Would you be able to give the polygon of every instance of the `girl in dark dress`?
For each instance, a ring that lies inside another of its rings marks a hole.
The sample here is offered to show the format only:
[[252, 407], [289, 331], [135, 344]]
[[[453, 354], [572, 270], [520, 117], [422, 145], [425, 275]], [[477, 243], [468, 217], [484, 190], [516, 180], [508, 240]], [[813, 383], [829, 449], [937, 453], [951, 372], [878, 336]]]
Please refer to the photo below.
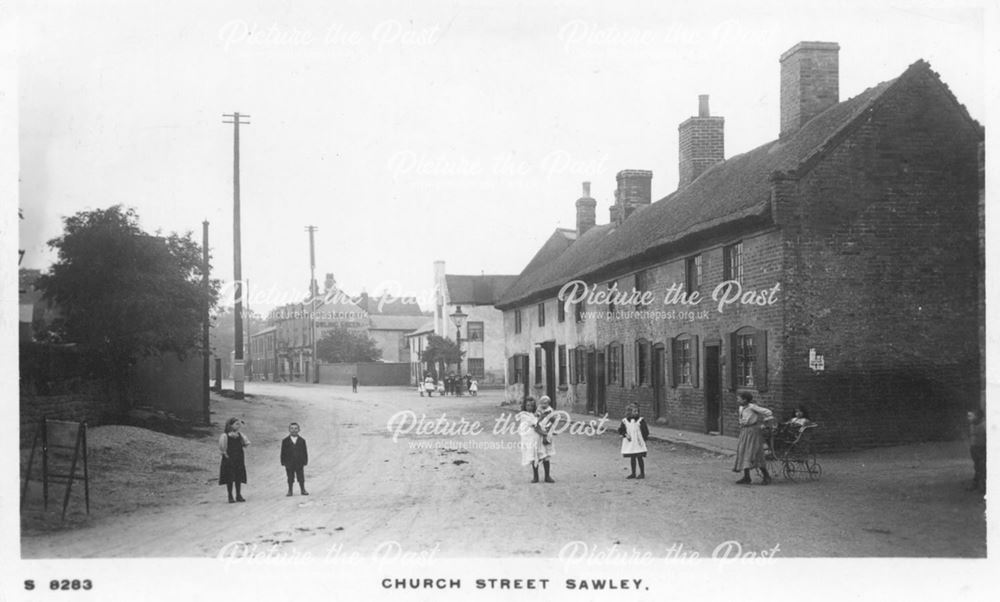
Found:
[[[220, 435], [219, 446], [222, 457], [220, 467], [219, 484], [227, 486], [228, 499], [230, 503], [246, 501], [241, 494], [241, 484], [247, 483], [247, 476], [245, 464], [244, 448], [250, 445], [250, 441], [240, 430], [244, 423], [238, 417], [227, 420], [224, 434]], [[233, 496], [233, 487], [235, 483], [236, 497]]]

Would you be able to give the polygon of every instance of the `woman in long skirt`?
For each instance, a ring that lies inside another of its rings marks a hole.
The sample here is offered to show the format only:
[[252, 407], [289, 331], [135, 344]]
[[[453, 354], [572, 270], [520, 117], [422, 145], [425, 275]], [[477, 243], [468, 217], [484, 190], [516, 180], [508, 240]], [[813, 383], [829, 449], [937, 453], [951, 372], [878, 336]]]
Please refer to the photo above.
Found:
[[772, 419], [773, 414], [770, 410], [754, 404], [752, 394], [748, 392], [741, 392], [738, 397], [739, 405], [738, 411], [740, 428], [740, 433], [738, 438], [736, 459], [733, 471], [738, 472], [743, 471], [744, 477], [736, 482], [740, 484], [751, 484], [750, 469], [760, 469], [763, 479], [762, 484], [766, 485], [770, 483], [771, 479], [765, 464], [761, 427], [764, 421]]

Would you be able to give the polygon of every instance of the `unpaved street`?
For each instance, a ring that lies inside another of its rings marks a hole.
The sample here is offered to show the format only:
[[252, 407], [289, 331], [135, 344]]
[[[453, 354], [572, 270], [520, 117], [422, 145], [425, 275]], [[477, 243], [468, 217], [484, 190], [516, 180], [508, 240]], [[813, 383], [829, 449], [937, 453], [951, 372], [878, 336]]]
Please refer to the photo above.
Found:
[[[742, 551], [773, 553], [778, 557], [985, 556], [985, 504], [962, 488], [972, 469], [962, 442], [932, 444], [822, 456], [823, 476], [816, 482], [791, 483], [777, 477], [774, 486], [737, 486], [728, 459], [701, 450], [651, 441], [646, 481], [625, 480], [628, 462], [619, 456], [619, 438], [611, 433], [595, 437], [565, 433], [555, 438], [554, 484], [529, 484], [530, 470], [520, 466], [516, 434], [493, 435], [495, 420], [514, 409], [500, 406], [500, 393], [488, 392], [478, 397], [422, 398], [407, 388], [363, 388], [356, 395], [346, 387], [294, 384], [247, 383], [253, 399], [213, 401], [213, 422], [221, 425], [228, 416], [243, 416], [252, 445], [247, 452], [249, 480], [244, 504], [226, 504], [225, 488], [214, 484], [218, 468], [214, 437], [185, 440], [205, 466], [183, 466], [194, 477], [128, 514], [111, 514], [101, 497], [111, 495], [95, 473], [91, 519], [69, 530], [28, 531], [22, 539], [22, 557], [215, 557], [223, 550], [279, 550], [285, 555], [412, 554], [442, 558], [462, 556], [553, 556], [569, 552], [708, 556], [725, 542], [737, 542]], [[309, 446], [310, 464], [305, 470], [310, 497], [288, 497], [278, 454], [289, 421], [298, 421]], [[483, 425], [483, 434], [448, 436], [406, 434], [394, 442], [386, 427], [389, 417], [402, 410]], [[172, 479], [169, 460], [159, 465], [165, 480]]]

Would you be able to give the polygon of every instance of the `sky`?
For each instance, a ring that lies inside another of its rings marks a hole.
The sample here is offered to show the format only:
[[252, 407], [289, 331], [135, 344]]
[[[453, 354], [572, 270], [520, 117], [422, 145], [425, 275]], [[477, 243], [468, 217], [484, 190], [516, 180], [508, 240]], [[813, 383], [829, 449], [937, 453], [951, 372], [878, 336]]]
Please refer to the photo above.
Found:
[[985, 124], [987, 45], [981, 4], [756, 2], [750, 7], [717, 3], [523, 1], [337, 2], [146, 2], [98, 0], [84, 3], [34, 1], [19, 10], [17, 54], [20, 246], [25, 252], [22, 267], [46, 269], [56, 257], [45, 243], [60, 234], [63, 216], [119, 203], [136, 208], [146, 231], [201, 233], [202, 220], [209, 220], [214, 277], [231, 281], [233, 274], [233, 126], [222, 123], [225, 112], [251, 115], [240, 133], [243, 277], [250, 280], [252, 309], [264, 309], [305, 296], [309, 282], [308, 225], [316, 225], [316, 271], [319, 282], [330, 272], [347, 292], [428, 294], [435, 260], [444, 260], [448, 273], [518, 274], [556, 227], [573, 228], [582, 181], [591, 181], [599, 223], [607, 222], [618, 170], [652, 169], [654, 200], [673, 192], [677, 183], [677, 125], [697, 111], [699, 94], [709, 94], [712, 114], [724, 116], [727, 158], [778, 137], [779, 55], [801, 40], [839, 42], [841, 100], [898, 75], [919, 58], [926, 59], [973, 116]]

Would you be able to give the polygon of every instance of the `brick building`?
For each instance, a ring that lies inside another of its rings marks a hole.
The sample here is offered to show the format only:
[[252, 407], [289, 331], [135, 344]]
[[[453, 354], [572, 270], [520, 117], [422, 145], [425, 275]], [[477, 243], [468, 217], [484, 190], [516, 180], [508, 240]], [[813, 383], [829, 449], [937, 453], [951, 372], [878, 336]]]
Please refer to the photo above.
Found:
[[[646, 417], [677, 428], [737, 435], [735, 392], [747, 389], [782, 418], [802, 403], [823, 427], [816, 434], [827, 444], [846, 448], [945, 437], [956, 434], [967, 408], [979, 403], [982, 388], [980, 334], [981, 281], [978, 149], [984, 132], [923, 60], [896, 77], [839, 102], [838, 44], [803, 41], [781, 56], [781, 127], [778, 138], [748, 152], [724, 159], [724, 119], [710, 115], [707, 97], [700, 97], [698, 114], [679, 125], [679, 187], [655, 203], [650, 198], [651, 171], [620, 171], [610, 223], [597, 226], [588, 184], [577, 204], [577, 230], [556, 230], [496, 305], [504, 312], [508, 397], [548, 394], [562, 407], [622, 417], [626, 403], [637, 402]], [[556, 300], [561, 288], [576, 280], [589, 286], [590, 299], [576, 304]], [[606, 293], [627, 292], [608, 303]]]
[[409, 348], [405, 336], [428, 318], [428, 314], [422, 313], [416, 299], [411, 297], [394, 297], [388, 294], [371, 297], [366, 292], [354, 297], [339, 289], [332, 274], [327, 274], [322, 293], [312, 282], [317, 301], [311, 305], [307, 299], [300, 303], [290, 304], [274, 309], [268, 316], [269, 329], [262, 330], [258, 341], [251, 341], [251, 358], [263, 361], [274, 359], [269, 373], [283, 379], [310, 379], [315, 377], [312, 355], [313, 342], [322, 339], [326, 333], [336, 328], [342, 328], [371, 337], [382, 352], [381, 361], [409, 363]]

